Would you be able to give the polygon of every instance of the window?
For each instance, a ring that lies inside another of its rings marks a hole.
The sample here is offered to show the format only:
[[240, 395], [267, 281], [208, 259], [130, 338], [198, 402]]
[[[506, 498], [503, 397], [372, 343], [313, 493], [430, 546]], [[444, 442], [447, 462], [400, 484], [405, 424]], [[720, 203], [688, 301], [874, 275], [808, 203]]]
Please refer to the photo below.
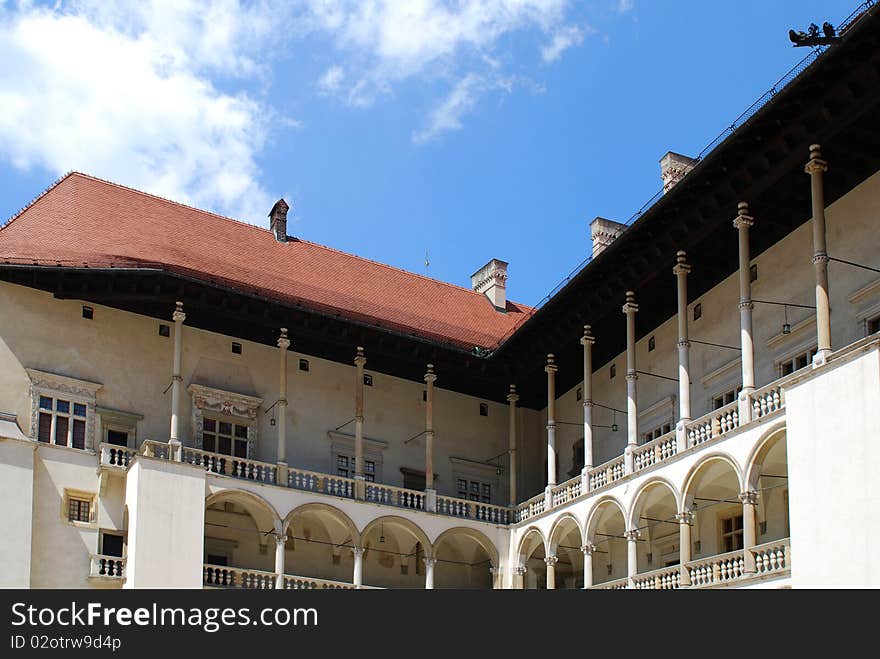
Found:
[[308, 372], [309, 370], [309, 361], [306, 359], [299, 359], [299, 370], [301, 371]]
[[68, 497], [68, 506], [67, 519], [71, 522], [90, 522], [91, 501], [92, 500], [72, 497]]
[[206, 562], [210, 565], [219, 566], [224, 567], [228, 565], [228, 558], [226, 555], [214, 554], [206, 554]]
[[119, 557], [123, 557], [123, 551], [124, 539], [122, 534], [103, 531], [101, 539], [101, 549], [100, 553], [107, 556]]
[[739, 386], [735, 388], [735, 389], [721, 393], [713, 397], [712, 405], [712, 409], [716, 410], [737, 400], [739, 394], [743, 387]]
[[480, 416], [488, 416], [488, 407], [487, 403], [480, 403], [479, 406], [479, 412]]
[[781, 361], [779, 365], [779, 372], [781, 378], [807, 366], [812, 362], [813, 357], [817, 351], [816, 347], [812, 349]]
[[422, 400], [423, 402], [427, 402], [427, 392], [428, 391], [424, 390], [422, 392]]
[[646, 443], [652, 441], [672, 431], [672, 423], [667, 423], [657, 427], [651, 431], [642, 434], [643, 442]]
[[722, 538], [722, 548], [724, 553], [740, 550], [744, 548], [743, 537], [743, 515], [739, 514], [721, 520]]
[[880, 332], [880, 316], [866, 321], [867, 333], [869, 335], [874, 334]]
[[484, 503], [491, 503], [492, 499], [492, 488], [491, 484], [469, 479], [459, 478], [457, 481], [457, 494], [458, 498]]
[[232, 342], [231, 347], [231, 352], [234, 354], [242, 354], [242, 346], [240, 343], [236, 342]]
[[576, 476], [583, 469], [585, 456], [584, 449], [584, 441], [582, 437], [581, 439], [574, 443], [572, 449], [572, 468], [569, 474], [570, 478]]
[[758, 269], [757, 264], [754, 264], [750, 266], [750, 282], [754, 282], [757, 281], [758, 277]]
[[38, 440], [42, 442], [82, 449], [85, 449], [87, 410], [86, 404], [71, 401], [44, 395], [39, 395]]
[[612, 364], [610, 368], [610, 377], [611, 379], [615, 378], [616, 374], [616, 365]]
[[230, 455], [241, 458], [247, 458], [248, 438], [248, 426], [228, 421], [224, 421], [206, 416], [203, 420], [203, 447], [205, 451]]
[[[336, 459], [337, 475], [346, 478], [355, 478], [355, 458], [350, 455], [337, 454]], [[376, 470], [376, 461], [364, 459], [364, 479], [368, 482], [375, 482]]]
[[170, 337], [170, 326], [166, 324], [158, 324], [158, 332], [159, 336], [166, 337]]
[[696, 303], [693, 308], [693, 320], [696, 321], [700, 319], [702, 314], [702, 307], [701, 303]]
[[576, 388], [576, 399], [577, 401], [581, 401], [583, 397], [583, 391], [581, 387]]
[[364, 374], [363, 378], [363, 382], [365, 386], [373, 386], [373, 380], [372, 375], [368, 374]]
[[121, 431], [111, 429], [107, 431], [107, 443], [115, 445], [124, 447], [128, 445], [128, 433]]
[[649, 337], [648, 346], [648, 351], [654, 351], [656, 347], [656, 341], [654, 336]]
[[92, 320], [94, 316], [94, 311], [92, 307], [83, 305], [82, 308], [82, 318]]

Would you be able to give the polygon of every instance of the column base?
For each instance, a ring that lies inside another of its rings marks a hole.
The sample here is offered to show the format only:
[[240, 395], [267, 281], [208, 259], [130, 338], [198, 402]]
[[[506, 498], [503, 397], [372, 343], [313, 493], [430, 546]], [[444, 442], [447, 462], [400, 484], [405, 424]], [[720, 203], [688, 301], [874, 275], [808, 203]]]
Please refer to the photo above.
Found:
[[752, 399], [755, 389], [754, 387], [746, 387], [739, 393], [738, 406], [739, 425], [743, 425], [751, 421], [753, 413], [752, 408]]
[[812, 367], [815, 368], [823, 366], [827, 363], [828, 359], [833, 352], [830, 350], [820, 350], [814, 355], [812, 363]]
[[179, 462], [183, 461], [182, 460], [182, 444], [179, 440], [175, 439], [170, 439], [168, 443], [169, 445], [169, 451], [171, 460]]
[[285, 461], [280, 461], [276, 463], [276, 485], [286, 487], [288, 483], [288, 465]]
[[364, 475], [355, 475], [354, 479], [355, 481], [354, 498], [357, 500], [365, 500], [366, 496], [366, 483]]
[[680, 453], [684, 451], [688, 448], [687, 435], [687, 424], [691, 422], [691, 419], [680, 419], [676, 426], [676, 437], [677, 453]]
[[437, 504], [437, 494], [435, 489], [425, 489], [425, 508], [427, 512], [436, 512]]
[[552, 496], [552, 491], [556, 484], [548, 484], [545, 488], [545, 511], [552, 509], [553, 505]]
[[581, 472], [581, 494], [585, 494], [590, 491], [590, 487], [589, 472], [593, 469], [593, 465], [585, 465]]

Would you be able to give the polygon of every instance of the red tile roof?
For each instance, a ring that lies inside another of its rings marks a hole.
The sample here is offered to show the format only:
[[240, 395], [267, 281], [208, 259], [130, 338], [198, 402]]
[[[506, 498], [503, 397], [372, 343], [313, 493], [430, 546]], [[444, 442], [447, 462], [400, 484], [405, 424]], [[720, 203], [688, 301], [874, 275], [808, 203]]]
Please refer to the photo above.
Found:
[[75, 172], [67, 175], [0, 229], [0, 263], [71, 267], [156, 268], [307, 308], [465, 348], [493, 346], [534, 311], [523, 305], [507, 302], [507, 313], [498, 313], [482, 294], [299, 239], [280, 244], [270, 231]]

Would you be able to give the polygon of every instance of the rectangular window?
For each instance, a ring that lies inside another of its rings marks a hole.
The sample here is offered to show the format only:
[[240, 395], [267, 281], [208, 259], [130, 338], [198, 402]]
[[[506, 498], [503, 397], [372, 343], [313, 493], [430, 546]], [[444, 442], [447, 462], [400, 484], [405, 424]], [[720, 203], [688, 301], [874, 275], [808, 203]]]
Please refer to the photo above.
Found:
[[240, 343], [236, 342], [232, 342], [231, 345], [231, 352], [234, 354], [242, 354], [242, 346]]
[[123, 556], [123, 535], [105, 532], [102, 534], [101, 549], [101, 553], [106, 556], [121, 557]]
[[170, 326], [166, 324], [158, 324], [158, 332], [159, 336], [166, 337], [170, 337]]
[[615, 378], [616, 374], [616, 365], [612, 364], [610, 368], [610, 377], [611, 379]]
[[702, 307], [701, 303], [696, 303], [693, 308], [693, 320], [695, 321], [700, 319], [702, 314]]
[[716, 410], [728, 404], [732, 403], [738, 399], [738, 396], [743, 387], [739, 386], [734, 389], [723, 393], [713, 397], [713, 410]]
[[308, 372], [309, 370], [309, 361], [306, 359], [299, 359], [299, 370], [301, 371]]
[[[353, 456], [343, 455], [337, 455], [337, 475], [341, 477], [350, 478], [355, 478], [355, 460]], [[376, 470], [374, 461], [368, 460], [364, 460], [364, 480], [367, 482], [375, 482], [375, 474]]]
[[740, 550], [744, 548], [743, 539], [743, 515], [735, 515], [722, 520], [722, 545], [724, 553]]
[[480, 403], [479, 406], [479, 412], [480, 416], [488, 416], [488, 405], [485, 403]]
[[39, 408], [37, 433], [39, 441], [49, 443], [81, 449], [85, 449], [87, 414], [88, 410], [85, 404], [70, 401], [41, 395], [39, 399]]
[[94, 311], [92, 307], [88, 306], [82, 306], [82, 318], [92, 320], [94, 316]]
[[880, 316], [875, 318], [871, 319], [866, 322], [867, 330], [868, 335], [874, 334], [880, 332]]
[[91, 501], [89, 500], [70, 497], [68, 501], [68, 521], [84, 522], [88, 523], [90, 520], [90, 515]]
[[465, 479], [457, 479], [457, 494], [458, 498], [484, 503], [491, 503], [492, 489], [491, 484]]
[[581, 401], [583, 396], [583, 391], [581, 387], [576, 388], [576, 399], [577, 401]]
[[241, 424], [205, 417], [203, 421], [203, 447], [205, 451], [230, 455], [241, 458], [247, 458], [248, 436], [248, 426]]
[[126, 432], [110, 429], [108, 429], [107, 434], [107, 443], [119, 446], [128, 446], [128, 433]]
[[779, 369], [780, 377], [786, 376], [809, 365], [811, 362], [817, 350], [815, 348], [780, 362]]
[[648, 351], [654, 351], [656, 347], [656, 341], [654, 336], [649, 337], [648, 346]]
[[364, 374], [364, 379], [363, 377], [364, 385], [367, 386], [373, 386], [373, 379], [371, 374]]
[[651, 431], [643, 434], [643, 439], [644, 443], [652, 441], [672, 431], [672, 423], [667, 423], [659, 426]]

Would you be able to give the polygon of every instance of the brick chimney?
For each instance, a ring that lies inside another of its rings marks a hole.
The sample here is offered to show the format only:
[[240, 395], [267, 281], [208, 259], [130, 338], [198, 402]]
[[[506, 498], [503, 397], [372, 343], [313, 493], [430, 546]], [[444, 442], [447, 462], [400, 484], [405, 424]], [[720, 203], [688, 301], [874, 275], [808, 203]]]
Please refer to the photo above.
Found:
[[695, 159], [670, 151], [665, 154], [660, 160], [661, 174], [664, 194], [677, 184], [687, 173], [691, 171], [697, 162]]
[[508, 263], [497, 259], [493, 259], [471, 276], [473, 290], [486, 296], [496, 309], [502, 311], [506, 309], [506, 284]]
[[290, 207], [283, 198], [277, 201], [273, 206], [269, 214], [270, 222], [270, 229], [274, 235], [277, 242], [287, 242], [287, 214]]
[[592, 257], [595, 257], [610, 245], [625, 229], [626, 225], [600, 217], [596, 217], [590, 224], [590, 230], [592, 245]]

